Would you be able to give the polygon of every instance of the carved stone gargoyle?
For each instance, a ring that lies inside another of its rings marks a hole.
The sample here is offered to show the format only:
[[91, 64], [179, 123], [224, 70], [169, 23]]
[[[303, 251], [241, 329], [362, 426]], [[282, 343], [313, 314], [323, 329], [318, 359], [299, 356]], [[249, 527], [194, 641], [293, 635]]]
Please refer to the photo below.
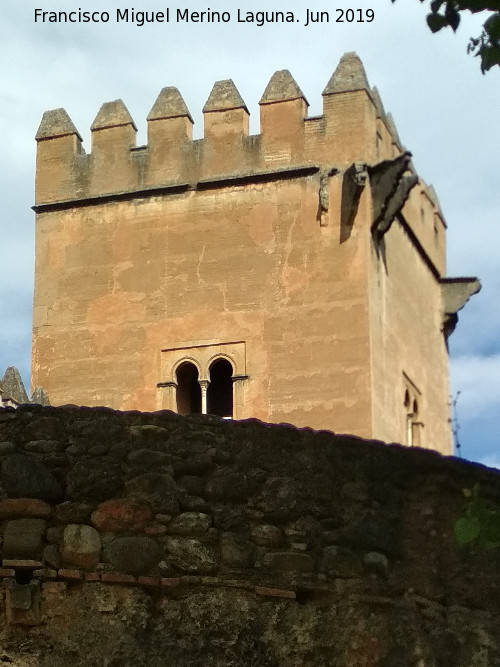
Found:
[[481, 290], [481, 284], [478, 278], [474, 277], [460, 277], [456, 278], [442, 278], [440, 282], [441, 286], [443, 309], [443, 314], [442, 331], [447, 339], [454, 330], [458, 321], [458, 311], [462, 309], [470, 298]]
[[395, 158], [382, 161], [372, 166], [359, 162], [354, 163], [343, 173], [342, 192], [340, 237], [341, 243], [350, 237], [354, 220], [357, 212], [360, 196], [369, 176], [372, 198], [373, 212], [371, 226], [373, 237], [379, 242], [388, 230], [394, 219], [402, 209], [408, 197], [411, 190], [418, 182], [418, 177], [415, 173], [406, 174], [411, 170], [411, 152], [404, 152]]
[[411, 169], [411, 153], [407, 151], [392, 159], [383, 161], [368, 167], [372, 197], [373, 215], [371, 228], [374, 237], [378, 242], [389, 229], [394, 219], [402, 209], [408, 197], [411, 190], [418, 182], [418, 176], [414, 173], [404, 175]]
[[341, 211], [340, 242], [347, 240], [350, 236], [357, 211], [361, 193], [366, 183], [368, 174], [366, 164], [362, 162], [354, 162], [343, 174], [342, 188]]

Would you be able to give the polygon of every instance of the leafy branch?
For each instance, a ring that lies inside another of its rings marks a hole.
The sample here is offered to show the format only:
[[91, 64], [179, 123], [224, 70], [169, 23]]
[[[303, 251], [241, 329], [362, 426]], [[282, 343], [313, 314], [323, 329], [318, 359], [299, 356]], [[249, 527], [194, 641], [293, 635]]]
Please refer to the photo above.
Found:
[[463, 492], [468, 501], [466, 508], [465, 515], [456, 521], [454, 527], [454, 535], [457, 542], [462, 546], [468, 545], [475, 546], [485, 549], [491, 549], [500, 546], [500, 510], [496, 509], [488, 509], [479, 497], [479, 484], [477, 484], [471, 489], [464, 489]]
[[[500, 0], [430, 0], [430, 12], [426, 18], [428, 26], [433, 33], [450, 26], [455, 33], [461, 21], [461, 12], [468, 11], [472, 13], [488, 12], [489, 16], [484, 23], [482, 33], [477, 37], [471, 38], [467, 48], [467, 52], [479, 57], [481, 61], [481, 70], [483, 74], [495, 66], [500, 66]], [[427, 0], [419, 0], [423, 3]]]

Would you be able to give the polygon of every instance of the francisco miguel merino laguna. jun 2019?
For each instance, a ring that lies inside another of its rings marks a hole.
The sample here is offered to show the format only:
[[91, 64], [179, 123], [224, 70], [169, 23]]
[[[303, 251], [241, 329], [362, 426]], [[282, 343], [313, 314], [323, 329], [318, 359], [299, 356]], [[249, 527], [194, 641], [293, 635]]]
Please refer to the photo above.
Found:
[[269, 23], [302, 23], [305, 27], [318, 23], [370, 23], [375, 19], [374, 10], [363, 8], [335, 9], [327, 11], [315, 11], [305, 8], [301, 13], [289, 11], [248, 11], [240, 9], [231, 12], [208, 9], [204, 11], [192, 11], [187, 8], [167, 8], [162, 11], [138, 11], [133, 8], [117, 8], [113, 12], [103, 11], [89, 11], [80, 9], [71, 11], [55, 11], [38, 8], [34, 9], [34, 23], [130, 23], [141, 27], [147, 24], [166, 23], [239, 23], [254, 24], [259, 27]]

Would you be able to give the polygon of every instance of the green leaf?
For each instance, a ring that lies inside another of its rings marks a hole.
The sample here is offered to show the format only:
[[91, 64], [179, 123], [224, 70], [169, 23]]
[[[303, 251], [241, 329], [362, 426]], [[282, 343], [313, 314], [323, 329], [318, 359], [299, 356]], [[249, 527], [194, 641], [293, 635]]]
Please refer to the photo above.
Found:
[[448, 25], [447, 18], [439, 14], [429, 14], [426, 18], [428, 26], [433, 33], [437, 32]]
[[496, 14], [490, 17], [484, 24], [484, 28], [486, 32], [490, 37], [492, 41], [496, 41], [496, 40], [500, 39], [500, 15]]
[[454, 535], [457, 542], [462, 546], [470, 543], [476, 540], [480, 536], [481, 528], [479, 521], [472, 517], [461, 517], [456, 522], [454, 526]]
[[487, 71], [492, 67], [496, 65], [500, 65], [500, 54], [498, 49], [492, 47], [482, 46], [479, 53], [481, 58], [481, 69], [483, 73]]
[[446, 10], [445, 15], [448, 25], [451, 26], [454, 32], [456, 31], [460, 23], [460, 16], [457, 10], [448, 4]]
[[445, 0], [433, 0], [430, 4], [431, 9], [432, 13], [436, 14], [438, 12]]

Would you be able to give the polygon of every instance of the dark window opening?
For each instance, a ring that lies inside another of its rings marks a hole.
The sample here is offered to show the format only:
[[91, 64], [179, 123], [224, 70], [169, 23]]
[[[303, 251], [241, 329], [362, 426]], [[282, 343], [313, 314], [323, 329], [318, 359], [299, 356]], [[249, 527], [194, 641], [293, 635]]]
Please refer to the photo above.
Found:
[[410, 404], [410, 398], [408, 390], [405, 391], [404, 400], [404, 406], [408, 408]]
[[182, 415], [197, 413], [201, 413], [202, 407], [201, 388], [198, 381], [198, 371], [195, 365], [189, 362], [185, 362], [180, 365], [176, 371], [177, 383], [176, 399], [177, 401], [177, 412]]
[[22, 585], [27, 585], [32, 581], [33, 577], [33, 569], [22, 568], [14, 568], [15, 576], [15, 580], [17, 584]]
[[233, 392], [232, 379], [233, 369], [231, 364], [226, 359], [218, 359], [212, 363], [209, 370], [210, 378], [210, 382], [207, 392], [207, 412], [222, 417], [233, 417]]

